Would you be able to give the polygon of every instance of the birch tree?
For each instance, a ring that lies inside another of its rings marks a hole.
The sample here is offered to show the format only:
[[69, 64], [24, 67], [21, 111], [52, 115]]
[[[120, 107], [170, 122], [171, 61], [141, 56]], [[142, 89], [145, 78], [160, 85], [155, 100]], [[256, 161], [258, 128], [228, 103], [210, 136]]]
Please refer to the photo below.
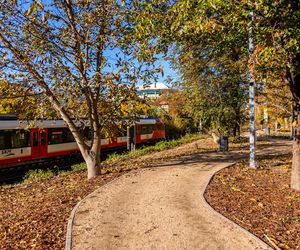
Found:
[[[192, 53], [200, 47], [202, 51], [206, 51], [207, 57], [218, 58], [224, 54], [236, 54], [238, 51], [238, 60], [248, 61], [249, 68], [248, 75], [252, 76], [253, 80], [260, 82], [264, 89], [273, 88], [278, 86], [278, 80], [282, 82], [282, 85], [289, 87], [292, 97], [290, 100], [290, 105], [294, 104], [297, 111], [298, 131], [300, 131], [300, 87], [300, 31], [299, 27], [300, 17], [300, 5], [299, 1], [270, 1], [266, 0], [262, 1], [222, 1], [218, 0], [208, 1], [196, 1], [178, 1], [169, 11], [172, 18], [170, 30], [176, 31], [178, 38], [175, 38], [182, 43], [190, 47]], [[293, 146], [293, 162], [291, 183], [291, 187], [300, 191], [300, 137], [298, 133]], [[255, 42], [253, 50], [249, 58], [247, 51], [249, 28], [252, 28], [251, 35]], [[286, 87], [279, 89], [282, 91], [286, 91]], [[249, 15], [252, 11], [253, 15]]]
[[[248, 77], [260, 83], [265, 89], [274, 86], [274, 82], [280, 80], [284, 85], [288, 86], [292, 96], [289, 104], [294, 106], [298, 123], [298, 131], [300, 131], [300, 35], [300, 1], [288, 0], [264, 0], [256, 1], [244, 0], [240, 1], [214, 0], [191, 0], [187, 1], [181, 0], [176, 1], [166, 0], [160, 5], [155, 1], [153, 14], [158, 24], [155, 29], [160, 38], [160, 42], [170, 47], [176, 46], [180, 49], [185, 48], [188, 52], [196, 57], [202, 50], [204, 58], [219, 58], [226, 54], [237, 54], [237, 59], [248, 63]], [[293, 165], [291, 186], [296, 190], [300, 190], [300, 132], [294, 142]], [[255, 45], [249, 56], [248, 47], [249, 30]], [[161, 11], [156, 10], [161, 6]], [[286, 90], [282, 87], [281, 91]]]

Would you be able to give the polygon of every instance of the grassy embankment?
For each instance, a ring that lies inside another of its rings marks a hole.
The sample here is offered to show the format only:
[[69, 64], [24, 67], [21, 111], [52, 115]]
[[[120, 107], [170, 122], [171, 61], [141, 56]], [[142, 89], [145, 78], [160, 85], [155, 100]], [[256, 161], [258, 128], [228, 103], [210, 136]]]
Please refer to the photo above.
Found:
[[[188, 134], [178, 139], [170, 141], [162, 141], [158, 142], [154, 145], [146, 145], [133, 151], [129, 151], [121, 153], [114, 153], [110, 154], [106, 160], [102, 163], [104, 168], [109, 165], [113, 165], [113, 164], [118, 162], [127, 160], [148, 154], [165, 150], [173, 148], [196, 140], [208, 138], [208, 135], [192, 134]], [[41, 180], [42, 179], [47, 179], [57, 175], [65, 175], [69, 174], [73, 172], [81, 171], [86, 169], [86, 164], [83, 162], [78, 164], [72, 165], [70, 170], [65, 170], [57, 171], [50, 169], [40, 169], [32, 170], [28, 171], [28, 172], [24, 178], [24, 182], [28, 183]]]

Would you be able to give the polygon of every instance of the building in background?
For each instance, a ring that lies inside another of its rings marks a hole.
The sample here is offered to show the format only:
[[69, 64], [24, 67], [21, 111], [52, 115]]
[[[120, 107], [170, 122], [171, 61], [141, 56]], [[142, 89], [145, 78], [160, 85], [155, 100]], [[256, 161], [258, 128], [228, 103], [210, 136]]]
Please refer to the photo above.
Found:
[[166, 85], [160, 82], [157, 82], [145, 87], [143, 86], [138, 87], [138, 91], [137, 92], [139, 97], [142, 98], [147, 98], [153, 100], [154, 100], [158, 99], [161, 94], [171, 91], [171, 88], [170, 88]]
[[163, 83], [159, 82], [157, 82], [145, 87], [144, 86], [140, 86], [137, 91], [139, 97], [143, 99], [147, 100], [147, 102], [158, 110], [163, 110], [163, 111], [168, 113], [169, 111], [169, 105], [168, 100], [176, 90], [176, 89], [168, 87], [168, 86]]

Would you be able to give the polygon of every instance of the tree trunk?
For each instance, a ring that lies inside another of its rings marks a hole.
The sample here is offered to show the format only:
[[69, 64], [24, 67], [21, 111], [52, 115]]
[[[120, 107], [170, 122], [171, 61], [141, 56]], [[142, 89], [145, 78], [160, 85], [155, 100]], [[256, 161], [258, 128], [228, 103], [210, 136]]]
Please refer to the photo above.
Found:
[[296, 190], [299, 191], [300, 191], [300, 140], [298, 139], [296, 139], [293, 143], [293, 159], [292, 163], [291, 182], [291, 188]]
[[284, 118], [284, 129], [287, 130], [288, 128], [288, 118]]
[[101, 171], [101, 165], [100, 154], [100, 150], [99, 148], [98, 152], [90, 151], [89, 152], [88, 156], [85, 157], [85, 161], [87, 166], [88, 178], [89, 179], [90, 179], [96, 176], [100, 175]]
[[300, 53], [295, 56], [295, 58], [292, 62], [296, 69], [292, 70], [288, 70], [287, 73], [288, 80], [291, 92], [293, 96], [293, 123], [295, 119], [297, 123], [297, 124], [294, 128], [293, 155], [292, 163], [291, 182], [291, 188], [296, 189], [294, 190], [300, 191], [300, 73], [299, 75], [300, 69]]
[[300, 191], [300, 132], [300, 115], [298, 111], [297, 118], [297, 131], [296, 131], [293, 143], [293, 157], [292, 162], [291, 181], [291, 188], [296, 190], [299, 191]]
[[233, 137], [235, 138], [237, 134], [237, 129], [236, 124], [233, 129]]
[[[255, 117], [255, 83], [254, 70], [253, 66], [249, 63], [248, 62], [249, 72], [249, 124], [249, 146], [250, 152], [249, 163], [249, 167], [252, 168], [256, 169], [257, 168], [256, 159], [256, 138]], [[254, 14], [252, 10], [250, 13], [251, 20], [252, 22], [249, 29], [249, 36], [248, 40], [249, 52], [249, 59], [251, 59], [253, 55], [254, 49], [255, 48], [253, 38], [253, 29], [252, 31], [254, 24]]]
[[199, 133], [201, 134], [203, 132], [202, 123], [202, 119], [200, 116], [199, 121]]
[[236, 122], [233, 129], [233, 136], [236, 137], [240, 137], [240, 127], [239, 122]]
[[292, 140], [294, 140], [295, 134], [295, 129], [293, 125], [291, 125], [290, 138]]

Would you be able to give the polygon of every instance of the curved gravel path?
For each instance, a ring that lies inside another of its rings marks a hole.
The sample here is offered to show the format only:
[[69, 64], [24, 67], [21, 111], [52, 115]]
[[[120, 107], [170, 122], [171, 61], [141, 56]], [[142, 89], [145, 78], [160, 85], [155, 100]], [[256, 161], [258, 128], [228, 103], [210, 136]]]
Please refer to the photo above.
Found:
[[219, 163], [173, 162], [174, 167], [162, 167], [143, 170], [127, 174], [108, 185], [98, 190], [82, 203], [76, 214], [73, 226], [73, 249], [266, 249], [265, 244], [222, 217], [209, 207], [202, 195], [210, 177], [214, 172], [228, 165], [228, 163]]
[[[164, 163], [155, 167], [134, 171], [124, 175], [94, 192], [82, 202], [75, 214], [72, 230], [72, 249], [211, 249], [269, 249], [267, 245], [251, 234], [225, 218], [212, 209], [206, 202], [203, 196], [206, 187], [212, 175], [217, 171], [246, 156], [247, 150], [227, 154], [215, 153], [185, 156]], [[291, 144], [284, 141], [274, 141], [273, 145], [265, 147], [263, 151], [259, 151], [258, 154], [271, 154], [288, 150]]]

